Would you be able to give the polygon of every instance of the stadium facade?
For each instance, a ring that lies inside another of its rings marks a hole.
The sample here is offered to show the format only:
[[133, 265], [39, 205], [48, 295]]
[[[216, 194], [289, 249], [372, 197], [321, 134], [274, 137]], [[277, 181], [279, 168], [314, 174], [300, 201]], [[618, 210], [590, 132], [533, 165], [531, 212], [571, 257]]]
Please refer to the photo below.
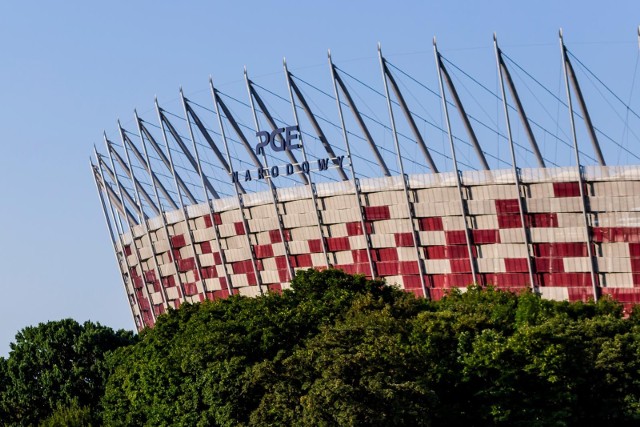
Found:
[[[378, 51], [383, 84], [379, 89], [387, 105], [387, 149], [374, 141], [368, 117], [359, 108], [342, 70], [328, 58], [333, 93], [323, 93], [333, 101], [338, 119], [332, 137], [325, 130], [328, 125], [315, 113], [299, 79], [283, 66], [291, 119], [280, 120], [264, 97], [264, 89], [244, 74], [248, 98], [244, 103], [254, 125], [246, 125], [231, 108], [229, 99], [210, 82], [210, 106], [203, 106], [180, 94], [181, 114], [174, 114], [155, 104], [156, 123], [135, 116], [132, 131], [119, 125], [118, 138], [104, 137], [106, 153], [96, 152], [90, 164], [122, 279], [138, 329], [153, 325], [158, 315], [181, 304], [225, 297], [234, 294], [253, 296], [284, 289], [299, 269], [330, 267], [385, 280], [421, 297], [439, 299], [451, 288], [464, 288], [473, 283], [508, 289], [529, 289], [553, 300], [590, 300], [609, 295], [628, 306], [640, 301], [640, 166], [606, 166], [568, 50], [561, 41], [574, 166], [550, 166], [542, 153], [502, 51], [494, 44], [506, 130], [503, 145], [509, 148], [510, 168], [491, 168], [446, 63], [434, 44], [439, 98], [448, 148], [449, 171], [442, 170], [400, 87], [397, 70]], [[464, 130], [464, 141], [475, 152], [474, 167], [464, 168], [456, 157], [461, 138], [455, 136], [450, 119], [455, 114]], [[514, 121], [521, 123], [524, 143], [535, 167], [520, 167], [511, 131]], [[595, 164], [585, 166], [575, 123], [576, 115], [584, 122]], [[364, 162], [376, 165], [378, 176], [363, 176]]]

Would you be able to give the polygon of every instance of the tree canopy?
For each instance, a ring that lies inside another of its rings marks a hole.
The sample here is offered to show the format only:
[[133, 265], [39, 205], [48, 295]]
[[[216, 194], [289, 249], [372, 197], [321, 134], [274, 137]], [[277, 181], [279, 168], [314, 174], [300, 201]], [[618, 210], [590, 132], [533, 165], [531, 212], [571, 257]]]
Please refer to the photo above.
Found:
[[[621, 305], [606, 299], [593, 303], [553, 302], [527, 292], [518, 294], [477, 287], [452, 292], [440, 301], [430, 302], [381, 283], [333, 270], [298, 272], [290, 290], [254, 298], [237, 297], [183, 307], [159, 317], [155, 328], [143, 331], [133, 344], [129, 335], [88, 372], [101, 372], [104, 387], [72, 386], [56, 378], [56, 368], [49, 358], [26, 357], [45, 367], [35, 382], [22, 384], [15, 373], [20, 353], [14, 349], [7, 360], [0, 359], [0, 410], [7, 411], [15, 404], [14, 413], [25, 414], [35, 398], [48, 409], [28, 419], [13, 416], [7, 424], [36, 424], [45, 418], [50, 425], [81, 424], [87, 420], [87, 410], [100, 415], [91, 422], [107, 425], [181, 425], [220, 426], [253, 425], [331, 426], [376, 425], [386, 426], [495, 425], [559, 426], [584, 425], [637, 425], [640, 419], [640, 312], [623, 319]], [[27, 399], [27, 390], [46, 390], [38, 383], [48, 377], [49, 389]], [[46, 340], [27, 339], [47, 348], [55, 332], [42, 333]], [[75, 394], [91, 390], [100, 396], [82, 399]], [[29, 335], [22, 331], [17, 346]]]

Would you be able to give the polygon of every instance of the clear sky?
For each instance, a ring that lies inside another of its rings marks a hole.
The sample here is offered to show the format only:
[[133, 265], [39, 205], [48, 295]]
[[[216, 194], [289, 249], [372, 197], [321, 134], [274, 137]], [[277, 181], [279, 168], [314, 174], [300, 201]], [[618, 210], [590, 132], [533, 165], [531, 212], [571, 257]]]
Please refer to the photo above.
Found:
[[[497, 31], [503, 48], [535, 68], [547, 64], [556, 77], [559, 69], [557, 30], [563, 26], [567, 45], [593, 65], [598, 75], [628, 95], [637, 54], [636, 28], [640, 21], [640, 4], [636, 1], [436, 1], [260, 1], [230, 2], [160, 0], [92, 2], [70, 1], [5, 1], [0, 3], [0, 318], [0, 355], [6, 355], [16, 332], [26, 326], [61, 318], [97, 321], [116, 328], [134, 328], [88, 165], [92, 144], [100, 144], [103, 129], [113, 134], [117, 118], [130, 123], [134, 107], [143, 112], [152, 110], [154, 95], [167, 102], [175, 102], [181, 84], [187, 94], [207, 90], [207, 77], [212, 74], [221, 87], [240, 84], [244, 64], [255, 77], [280, 73], [282, 56], [286, 56], [293, 72], [320, 67], [326, 72], [326, 49], [331, 48], [336, 62], [344, 64], [376, 56], [376, 43], [380, 41], [387, 56], [406, 63], [431, 58], [431, 38], [437, 35], [441, 51], [463, 62], [467, 72], [475, 73], [473, 55], [482, 54], [492, 64], [492, 33]], [[495, 68], [485, 70], [491, 83], [495, 82]], [[424, 73], [436, 74], [433, 65]]]

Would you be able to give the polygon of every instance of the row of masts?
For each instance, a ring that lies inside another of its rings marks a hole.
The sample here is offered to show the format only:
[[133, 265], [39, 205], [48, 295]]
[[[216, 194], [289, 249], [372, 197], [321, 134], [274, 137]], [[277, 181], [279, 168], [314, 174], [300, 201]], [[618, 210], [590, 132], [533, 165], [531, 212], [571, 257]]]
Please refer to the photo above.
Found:
[[[217, 250], [223, 258], [212, 200], [222, 197], [210, 176], [204, 173], [197, 138], [204, 140], [223, 172], [231, 179], [235, 172], [226, 131], [227, 126], [247, 153], [252, 164], [257, 168], [269, 171], [268, 157], [263, 149], [261, 159], [210, 78], [209, 87], [219, 128], [220, 142], [209, 130], [181, 89], [180, 100], [188, 130], [188, 137], [181, 135], [169, 119], [169, 114], [155, 100], [155, 109], [162, 139], [158, 141], [146, 122], [134, 112], [135, 132], [126, 131], [118, 122], [120, 144], [124, 157], [117, 149], [115, 144], [104, 133], [105, 155], [100, 154], [95, 148], [91, 168], [115, 252], [125, 246], [124, 234], [138, 225], [148, 234], [150, 216], [159, 217], [168, 236], [167, 212], [178, 210], [188, 220], [187, 207], [198, 203], [199, 198], [208, 202], [211, 221], [216, 231]], [[466, 236], [473, 277], [477, 282], [477, 267], [474, 261], [471, 236], [465, 200], [462, 196], [462, 183], [450, 121], [449, 105], [455, 105], [482, 170], [490, 169], [475, 132], [434, 38], [433, 49], [437, 67], [440, 93], [453, 166], [456, 173], [462, 214], [467, 225]], [[347, 160], [346, 166], [335, 165], [335, 171], [342, 181], [351, 180], [359, 209], [363, 212], [362, 201], [342, 106], [348, 107], [382, 175], [392, 175], [372, 136], [368, 127], [329, 52], [328, 61]], [[393, 104], [400, 110], [430, 173], [440, 173], [379, 45], [378, 54], [396, 155], [409, 210], [412, 216], [413, 209], [397, 130]], [[511, 129], [507, 91], [511, 97], [538, 165], [543, 169], [546, 165], [501, 50], [494, 34], [494, 48], [500, 84], [513, 171], [518, 194], [522, 194]], [[605, 161], [583, 96], [560, 31], [560, 42], [576, 164], [581, 167], [572, 103], [575, 97], [585, 122], [598, 163], [605, 167]], [[338, 156], [284, 60], [284, 71], [295, 126], [300, 126], [298, 111], [304, 112], [314, 136], [331, 160]], [[259, 111], [272, 132], [280, 127], [245, 70], [244, 78], [256, 132], [260, 131]], [[300, 159], [290, 149], [285, 152], [299, 179], [308, 189], [310, 195], [317, 207], [317, 195], [313, 174], [303, 172], [300, 164], [309, 161], [305, 143], [301, 141]], [[197, 196], [177, 168], [170, 146], [170, 140], [177, 146], [191, 168], [198, 176], [201, 196]], [[285, 232], [278, 206], [277, 186], [268, 171], [265, 176], [274, 210], [278, 218], [280, 238], [285, 242]], [[233, 184], [235, 198], [242, 212], [247, 189], [236, 179]], [[518, 198], [525, 237], [530, 242], [525, 219], [526, 209], [523, 198]], [[582, 173], [579, 173], [585, 225], [588, 230], [588, 223]], [[372, 278], [376, 276], [368, 240], [368, 252]], [[532, 258], [528, 257], [532, 288], [534, 285]], [[423, 291], [428, 295], [424, 280], [424, 266], [420, 262]], [[322, 220], [316, 208], [318, 229], [322, 236]], [[140, 255], [135, 245], [130, 245], [139, 265]], [[321, 238], [323, 251], [329, 266], [326, 242]], [[417, 230], [414, 223], [414, 246], [418, 253]], [[254, 272], [259, 281], [255, 255], [252, 250]], [[591, 272], [595, 293], [596, 287], [595, 270], [592, 263]], [[231, 286], [226, 264], [223, 259], [224, 275]], [[196, 254], [193, 236], [190, 230], [189, 243]], [[292, 277], [294, 273], [287, 253], [287, 267]], [[162, 182], [167, 170], [173, 183]], [[154, 252], [156, 278], [161, 277]], [[151, 182], [152, 194], [144, 187], [143, 182]], [[365, 216], [361, 214], [361, 228], [366, 231]], [[131, 154], [142, 168], [132, 166]], [[243, 215], [243, 226], [248, 230], [247, 218]], [[155, 171], [150, 152], [150, 148], [156, 161]], [[201, 269], [196, 257], [197, 268], [202, 279]], [[131, 185], [127, 186], [123, 180], [128, 180]], [[589, 256], [593, 259], [589, 244]], [[249, 246], [251, 242], [246, 232]]]

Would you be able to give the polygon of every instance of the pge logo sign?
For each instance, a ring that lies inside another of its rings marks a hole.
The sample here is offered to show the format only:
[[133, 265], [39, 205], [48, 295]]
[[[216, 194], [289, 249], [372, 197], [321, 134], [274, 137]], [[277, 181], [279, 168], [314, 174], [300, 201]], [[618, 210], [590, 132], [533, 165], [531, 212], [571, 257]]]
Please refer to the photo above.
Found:
[[[264, 148], [269, 145], [271, 149], [278, 152], [281, 151], [288, 151], [292, 149], [297, 149], [302, 147], [301, 144], [293, 144], [292, 141], [300, 139], [299, 128], [296, 124], [296, 126], [290, 126], [276, 129], [272, 132], [264, 131], [260, 131], [256, 133], [256, 137], [258, 137], [260, 141], [255, 148], [256, 155], [264, 155]], [[279, 140], [281, 144], [277, 144]]]

